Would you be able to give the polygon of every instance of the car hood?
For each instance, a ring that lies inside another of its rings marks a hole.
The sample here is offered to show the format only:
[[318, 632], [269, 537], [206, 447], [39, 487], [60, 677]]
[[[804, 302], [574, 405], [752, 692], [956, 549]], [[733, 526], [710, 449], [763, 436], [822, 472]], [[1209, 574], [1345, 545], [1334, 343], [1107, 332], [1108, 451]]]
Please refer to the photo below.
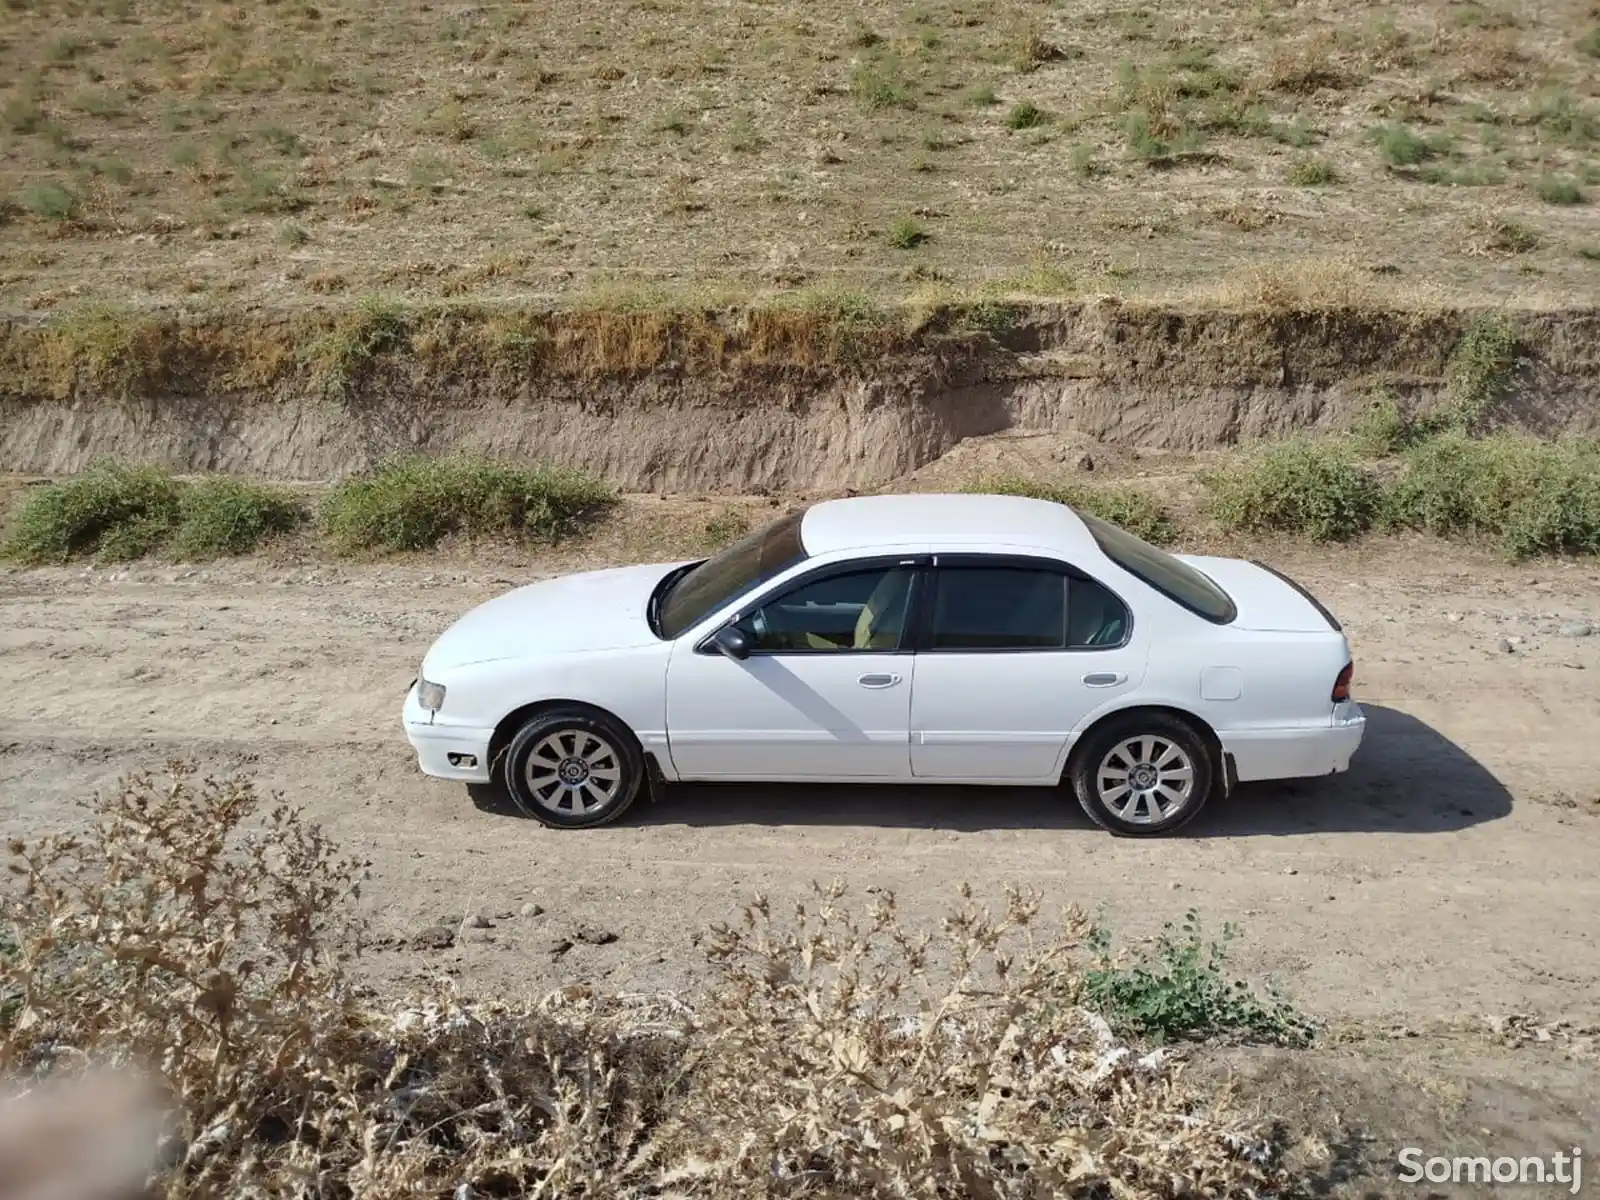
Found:
[[1330, 633], [1336, 628], [1311, 597], [1288, 579], [1258, 564], [1241, 559], [1183, 554], [1176, 557], [1205, 574], [1231, 597], [1237, 610], [1234, 627], [1257, 631]]
[[573, 574], [525, 585], [478, 606], [461, 617], [438, 638], [424, 659], [423, 670], [449, 668], [534, 654], [610, 650], [657, 642], [644, 613], [654, 586], [678, 564], [649, 564]]

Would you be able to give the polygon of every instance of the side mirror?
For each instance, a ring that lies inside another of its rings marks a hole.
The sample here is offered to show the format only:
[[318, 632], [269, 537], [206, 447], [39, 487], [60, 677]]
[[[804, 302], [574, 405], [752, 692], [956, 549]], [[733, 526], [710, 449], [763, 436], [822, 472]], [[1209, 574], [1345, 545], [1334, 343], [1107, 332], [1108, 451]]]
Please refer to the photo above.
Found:
[[752, 651], [749, 637], [741, 630], [733, 626], [728, 626], [718, 631], [711, 640], [713, 647], [728, 658], [738, 661], [746, 660]]

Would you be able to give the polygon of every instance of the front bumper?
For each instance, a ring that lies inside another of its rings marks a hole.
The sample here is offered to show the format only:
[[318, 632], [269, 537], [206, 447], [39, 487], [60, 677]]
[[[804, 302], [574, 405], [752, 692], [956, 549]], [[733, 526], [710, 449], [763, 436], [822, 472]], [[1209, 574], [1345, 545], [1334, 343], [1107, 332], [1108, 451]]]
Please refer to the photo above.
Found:
[[1234, 758], [1238, 780], [1243, 781], [1317, 777], [1346, 772], [1364, 737], [1367, 719], [1358, 702], [1347, 701], [1336, 705], [1328, 725], [1287, 729], [1260, 730], [1230, 734], [1222, 739], [1225, 751]]
[[462, 782], [488, 782], [490, 778], [489, 746], [494, 730], [454, 723], [421, 707], [417, 700], [417, 683], [413, 684], [407, 695], [402, 715], [402, 723], [407, 737], [416, 753], [420, 771], [431, 777]]

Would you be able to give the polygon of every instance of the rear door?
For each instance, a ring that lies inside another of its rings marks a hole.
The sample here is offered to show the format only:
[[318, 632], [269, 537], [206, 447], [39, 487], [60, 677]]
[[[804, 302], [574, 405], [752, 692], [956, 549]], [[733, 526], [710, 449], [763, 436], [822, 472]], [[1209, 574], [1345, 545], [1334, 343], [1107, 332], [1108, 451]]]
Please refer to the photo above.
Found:
[[912, 775], [919, 778], [959, 781], [1044, 780], [1059, 772], [1071, 731], [1092, 711], [1140, 685], [1149, 647], [1127, 604], [1109, 588], [1063, 562], [1040, 557], [966, 554], [937, 556], [915, 630], [917, 654], [910, 718]]

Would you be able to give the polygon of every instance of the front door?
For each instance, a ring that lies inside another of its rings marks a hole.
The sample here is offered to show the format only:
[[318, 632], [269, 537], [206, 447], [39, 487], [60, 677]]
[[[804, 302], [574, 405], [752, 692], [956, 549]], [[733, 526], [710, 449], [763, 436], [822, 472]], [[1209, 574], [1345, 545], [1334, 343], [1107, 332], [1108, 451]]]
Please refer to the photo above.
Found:
[[927, 627], [920, 640], [911, 717], [911, 757], [914, 777], [946, 780], [1044, 780], [1059, 770], [1071, 732], [1090, 711], [1141, 683], [1149, 644], [1132, 629], [1130, 612], [1119, 598], [1096, 582], [1062, 568], [1007, 559], [987, 566], [979, 555], [952, 561], [942, 558], [936, 568]]
[[753, 648], [749, 658], [737, 661], [685, 637], [674, 647], [667, 672], [667, 719], [669, 748], [674, 767], [684, 779], [808, 779], [909, 780], [909, 727], [914, 658], [902, 644], [915, 566], [888, 564], [862, 569], [835, 569], [804, 578], [770, 597], [736, 623]]

